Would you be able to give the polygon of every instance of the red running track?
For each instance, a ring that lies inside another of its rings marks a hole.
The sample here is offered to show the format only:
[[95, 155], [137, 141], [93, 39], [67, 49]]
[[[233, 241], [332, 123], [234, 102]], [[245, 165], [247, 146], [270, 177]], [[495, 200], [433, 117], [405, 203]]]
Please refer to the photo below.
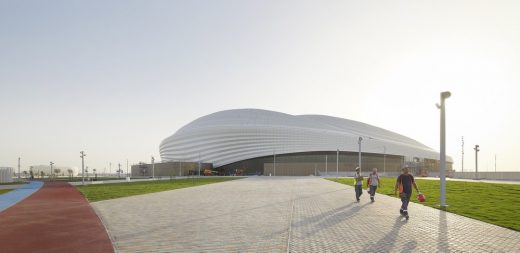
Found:
[[105, 228], [93, 209], [82, 195], [78, 192], [76, 188], [65, 182], [45, 182], [41, 189], [22, 201], [0, 213], [0, 252], [4, 253], [11, 252], [37, 252], [62, 253], [81, 252], [112, 253], [114, 250]]

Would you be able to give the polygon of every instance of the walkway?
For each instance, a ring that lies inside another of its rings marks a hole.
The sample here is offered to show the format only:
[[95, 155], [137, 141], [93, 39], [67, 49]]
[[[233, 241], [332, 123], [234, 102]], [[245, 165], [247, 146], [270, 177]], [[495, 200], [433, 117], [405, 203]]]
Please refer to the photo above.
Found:
[[80, 193], [72, 186], [64, 182], [46, 182], [41, 189], [17, 204], [0, 212], [0, 227], [1, 253], [14, 252], [51, 252], [55, 253], [82, 252], [113, 252], [112, 246], [105, 229], [93, 209]]
[[315, 177], [251, 177], [246, 179], [177, 190], [97, 202], [92, 204], [103, 219], [118, 252], [361, 252], [502, 252], [520, 252], [520, 233], [493, 225], [412, 203], [409, 208], [411, 217], [408, 221], [401, 218], [398, 212], [400, 201], [395, 198], [378, 195], [375, 203], [371, 204], [365, 191], [361, 203], [354, 202], [354, 188]]

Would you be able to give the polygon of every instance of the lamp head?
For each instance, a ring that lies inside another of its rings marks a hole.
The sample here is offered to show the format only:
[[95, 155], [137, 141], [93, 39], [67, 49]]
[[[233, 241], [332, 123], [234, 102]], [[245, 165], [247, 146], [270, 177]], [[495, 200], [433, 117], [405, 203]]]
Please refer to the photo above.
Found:
[[448, 91], [443, 92], [441, 94], [441, 98], [444, 99], [449, 98], [451, 95], [452, 94]]

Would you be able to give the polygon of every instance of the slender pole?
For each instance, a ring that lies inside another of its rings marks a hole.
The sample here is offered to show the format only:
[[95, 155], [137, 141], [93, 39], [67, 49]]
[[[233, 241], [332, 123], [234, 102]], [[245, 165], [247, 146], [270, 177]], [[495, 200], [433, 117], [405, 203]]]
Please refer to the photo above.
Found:
[[183, 176], [182, 175], [181, 166], [182, 168], [181, 160], [179, 160], [179, 176]]
[[273, 150], [273, 173], [275, 177], [276, 175], [276, 154]]
[[53, 166], [54, 164], [51, 160], [50, 164], [50, 168], [51, 174], [50, 173], [52, 179], [53, 173]]
[[80, 158], [82, 159], [82, 185], [84, 185], [84, 158], [86, 155], [83, 150], [82, 152], [81, 150], [80, 154], [81, 154]]
[[18, 159], [18, 181], [21, 181], [20, 170], [20, 162], [21, 158], [19, 156]]
[[358, 161], [359, 159], [358, 163], [359, 165], [360, 171], [361, 173], [362, 168], [361, 170], [362, 166], [361, 153], [361, 145], [363, 138], [360, 136], [358, 140], [359, 150]]
[[451, 93], [446, 91], [440, 94], [441, 98], [441, 103], [440, 107], [437, 107], [441, 110], [440, 121], [440, 167], [439, 171], [440, 183], [440, 207], [445, 209], [446, 205], [446, 180], [445, 176], [446, 162], [446, 157], [445, 134], [445, 99], [450, 97]]
[[129, 162], [127, 158], [126, 163], [126, 177], [129, 177], [128, 171], [129, 167]]
[[474, 147], [475, 153], [475, 179], [478, 179], [478, 152], [480, 151], [479, 149], [479, 145], [475, 145], [475, 149]]
[[386, 175], [385, 172], [386, 174], [386, 146], [384, 146], [384, 162], [383, 171], [383, 175], [384, 173], [386, 177]]
[[325, 159], [325, 164], [326, 174], [328, 177], [328, 163], [327, 159], [328, 161], [328, 157], [326, 154]]
[[318, 165], [314, 164], [315, 170], [315, 174], [313, 175], [317, 176], [317, 166]]
[[121, 168], [121, 164], [119, 163], [118, 163], [118, 178], [120, 178], [121, 170], [122, 172]]
[[[464, 138], [462, 135], [462, 146], [461, 157], [462, 155], [461, 160], [461, 164], [462, 172], [464, 172]], [[464, 177], [463, 175], [462, 177]]]
[[[152, 178], [155, 179], [154, 168], [155, 167], [154, 164], [155, 159], [152, 155], [151, 157], [152, 165]], [[200, 164], [199, 166], [199, 177], [200, 175]]]
[[337, 149], [337, 164], [336, 169], [337, 167], [336, 180], [338, 178], [339, 170], [339, 149]]

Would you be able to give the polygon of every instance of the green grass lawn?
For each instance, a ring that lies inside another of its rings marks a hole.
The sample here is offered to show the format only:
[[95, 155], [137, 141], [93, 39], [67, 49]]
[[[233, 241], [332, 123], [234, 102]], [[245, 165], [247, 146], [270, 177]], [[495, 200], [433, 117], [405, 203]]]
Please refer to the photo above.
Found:
[[117, 183], [111, 184], [97, 184], [93, 185], [77, 186], [78, 190], [91, 202], [137, 195], [171, 190], [202, 185], [221, 182], [238, 179], [242, 177], [231, 177], [227, 178], [219, 177], [215, 178], [211, 177], [205, 177], [203, 178], [193, 178], [169, 180], [146, 181], [142, 182]]
[[28, 183], [23, 181], [21, 182], [14, 182], [4, 183], [0, 183], [0, 185], [16, 185], [20, 184], [24, 184]]
[[10, 189], [0, 189], [0, 195], [8, 192], [12, 190]]
[[[473, 182], [451, 181], [446, 181], [446, 202], [448, 206], [447, 211], [511, 229], [520, 231], [520, 192], [520, 185]], [[426, 197], [426, 201], [420, 204], [439, 209], [440, 181], [436, 180], [416, 179], [416, 183]], [[396, 178], [381, 178], [381, 185], [377, 192], [383, 194], [395, 197], [394, 190]], [[335, 179], [329, 178], [329, 180], [353, 186], [354, 180], [351, 178], [343, 178]], [[415, 190], [411, 201], [418, 203]], [[366, 181], [365, 179], [363, 189], [366, 190]]]

